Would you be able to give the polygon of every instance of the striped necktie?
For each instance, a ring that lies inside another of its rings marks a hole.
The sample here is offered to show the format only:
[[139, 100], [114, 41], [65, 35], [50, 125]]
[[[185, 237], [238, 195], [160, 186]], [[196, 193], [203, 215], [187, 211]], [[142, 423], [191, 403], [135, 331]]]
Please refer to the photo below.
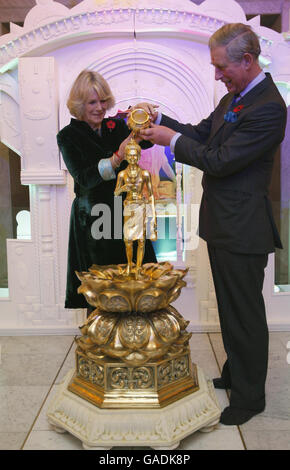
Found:
[[235, 105], [241, 98], [240, 92], [239, 94], [235, 94], [231, 103], [229, 109], [232, 109]]
[[236, 103], [243, 97], [239, 94], [235, 94], [233, 98], [227, 111], [224, 115], [224, 120], [227, 122], [235, 122], [237, 119], [237, 114], [235, 110], [235, 107]]

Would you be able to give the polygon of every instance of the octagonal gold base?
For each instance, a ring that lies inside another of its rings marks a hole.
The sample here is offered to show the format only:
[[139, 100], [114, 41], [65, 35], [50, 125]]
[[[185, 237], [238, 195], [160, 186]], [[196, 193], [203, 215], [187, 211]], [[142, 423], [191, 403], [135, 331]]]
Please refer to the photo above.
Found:
[[68, 386], [69, 390], [100, 408], [161, 408], [199, 389], [196, 367], [191, 362], [189, 349], [184, 353], [180, 353], [155, 362], [148, 362], [141, 366], [130, 366], [120, 360], [115, 360], [111, 358], [91, 358], [77, 348], [76, 355], [76, 371]]

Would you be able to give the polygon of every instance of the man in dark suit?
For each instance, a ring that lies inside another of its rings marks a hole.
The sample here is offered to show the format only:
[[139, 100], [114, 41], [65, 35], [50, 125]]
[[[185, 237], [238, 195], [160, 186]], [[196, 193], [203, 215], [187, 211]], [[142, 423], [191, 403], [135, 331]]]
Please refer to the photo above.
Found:
[[269, 253], [274, 252], [275, 247], [283, 248], [274, 222], [268, 192], [275, 153], [284, 137], [286, 118], [286, 107], [270, 75], [261, 70], [258, 60], [260, 50], [259, 39], [249, 26], [237, 23], [224, 25], [210, 39], [211, 62], [215, 68], [215, 79], [223, 81], [228, 91], [214, 111], [197, 125], [182, 124], [156, 111], [156, 106], [145, 103], [140, 104], [152, 115], [152, 127], [142, 132], [142, 137], [160, 145], [170, 145], [176, 161], [196, 167], [204, 172], [202, 181], [203, 193], [200, 209], [199, 234], [207, 243], [218, 306], [222, 335], [227, 358], [220, 379], [214, 379], [214, 387], [231, 389], [230, 406], [224, 409], [220, 421], [227, 425], [241, 425], [265, 409], [265, 384], [268, 361], [268, 329], [262, 292], [265, 270]]

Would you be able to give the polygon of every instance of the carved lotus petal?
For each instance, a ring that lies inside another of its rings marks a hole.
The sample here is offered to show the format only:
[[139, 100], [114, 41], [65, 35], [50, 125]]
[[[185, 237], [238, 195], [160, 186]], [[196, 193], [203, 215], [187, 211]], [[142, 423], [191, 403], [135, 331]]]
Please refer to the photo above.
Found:
[[119, 333], [120, 339], [125, 348], [136, 350], [144, 347], [148, 342], [150, 338], [150, 326], [146, 320], [142, 316], [138, 315], [129, 315], [121, 320], [119, 327]]
[[117, 322], [116, 316], [108, 314], [106, 317], [100, 316], [96, 316], [95, 320], [89, 327], [87, 331], [88, 335], [96, 344], [101, 345], [107, 342]]
[[118, 292], [110, 290], [111, 291], [106, 291], [102, 292], [99, 296], [99, 302], [101, 310], [107, 311], [110, 312], [127, 312], [132, 310], [132, 306], [131, 306], [128, 298], [123, 295], [120, 295]]
[[170, 263], [166, 262], [164, 263], [148, 263], [143, 265], [138, 279], [135, 279], [134, 274], [129, 276], [124, 274], [126, 265], [117, 265], [103, 266], [93, 265], [88, 272], [76, 272], [76, 274], [81, 281], [81, 285], [78, 290], [79, 293], [84, 295], [88, 303], [102, 311], [110, 313], [138, 312], [143, 313], [153, 312], [167, 307], [169, 303], [177, 299], [181, 290], [186, 284], [182, 279], [186, 274], [189, 269], [181, 270], [174, 269]]
[[188, 322], [184, 321], [181, 315], [171, 306], [166, 308], [152, 313], [107, 313], [97, 309], [93, 312], [86, 322], [86, 326], [80, 327], [84, 336], [78, 339], [77, 342], [81, 350], [86, 352], [90, 357], [103, 355], [119, 359], [131, 365], [142, 365], [151, 360], [159, 359], [165, 355], [173, 355], [182, 351], [187, 347], [188, 341], [191, 337], [191, 333], [187, 333], [184, 329]]
[[152, 316], [152, 322], [162, 341], [166, 343], [171, 342], [175, 340], [179, 337], [180, 333], [180, 326], [178, 320], [168, 313], [161, 312]]
[[144, 292], [137, 298], [135, 308], [137, 312], [151, 312], [159, 309], [167, 305], [167, 298], [166, 294], [161, 290], [156, 288], [152, 289], [149, 288]]

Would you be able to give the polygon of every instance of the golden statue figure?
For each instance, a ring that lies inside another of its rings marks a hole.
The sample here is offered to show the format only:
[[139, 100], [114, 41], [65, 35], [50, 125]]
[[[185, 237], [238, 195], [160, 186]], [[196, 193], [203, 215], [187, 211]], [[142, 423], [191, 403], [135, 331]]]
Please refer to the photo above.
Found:
[[[141, 147], [132, 139], [126, 147], [125, 152], [125, 158], [128, 162], [128, 167], [119, 173], [115, 190], [115, 196], [119, 195], [123, 192], [128, 192], [124, 204], [124, 240], [128, 264], [127, 263], [126, 274], [129, 275], [133, 272], [133, 242], [138, 241], [136, 269], [135, 271], [137, 279], [141, 269], [144, 255], [146, 234], [146, 227], [148, 218], [151, 217], [148, 237], [153, 241], [157, 240], [157, 229], [155, 205], [152, 187], [151, 176], [147, 170], [143, 170], [138, 164], [141, 154]], [[147, 201], [144, 196], [143, 189], [146, 184], [149, 200]]]

